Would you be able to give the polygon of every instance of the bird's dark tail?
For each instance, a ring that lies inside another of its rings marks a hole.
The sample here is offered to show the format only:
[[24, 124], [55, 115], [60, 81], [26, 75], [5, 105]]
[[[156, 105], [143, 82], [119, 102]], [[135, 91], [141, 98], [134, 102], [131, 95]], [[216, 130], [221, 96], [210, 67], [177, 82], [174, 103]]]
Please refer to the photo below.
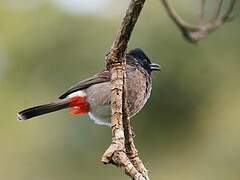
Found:
[[61, 100], [54, 102], [42, 105], [30, 108], [22, 111], [17, 114], [18, 121], [19, 120], [25, 120], [41, 115], [49, 113], [63, 109], [68, 108], [70, 103], [68, 99], [63, 99], [65, 100]]

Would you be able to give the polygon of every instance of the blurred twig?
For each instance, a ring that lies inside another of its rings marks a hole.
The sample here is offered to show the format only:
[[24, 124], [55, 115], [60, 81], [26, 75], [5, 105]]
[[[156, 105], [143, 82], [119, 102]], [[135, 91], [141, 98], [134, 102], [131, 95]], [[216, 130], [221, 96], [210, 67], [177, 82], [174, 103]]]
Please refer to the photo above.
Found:
[[102, 161], [106, 164], [111, 163], [124, 169], [126, 173], [134, 180], [149, 180], [148, 176], [147, 171], [138, 156], [133, 140], [132, 132], [130, 124], [126, 102], [127, 96], [125, 86], [126, 82], [125, 81], [126, 74], [125, 73], [125, 63], [124, 54], [126, 49], [132, 32], [144, 4], [145, 0], [131, 0], [128, 8], [118, 33], [109, 53], [106, 57], [107, 67], [111, 73], [111, 82], [112, 86], [111, 95], [111, 103], [112, 117], [111, 121], [112, 125], [112, 143], [102, 157]]
[[204, 22], [204, 8], [206, 4], [206, 0], [201, 0], [201, 9], [199, 17], [199, 22], [201, 22], [197, 25], [193, 25], [188, 23], [181, 18], [176, 12], [173, 7], [169, 4], [168, 0], [161, 0], [161, 1], [167, 12], [169, 16], [175, 23], [182, 33], [185, 39], [189, 41], [189, 42], [196, 43], [213, 32], [217, 29], [223, 24], [232, 20], [231, 14], [233, 10], [237, 0], [231, 0], [229, 4], [229, 6], [225, 13], [224, 12], [222, 16], [220, 16], [222, 10], [223, 0], [218, 0], [218, 4], [216, 5], [216, 9], [213, 17], [209, 22], [205, 23]]

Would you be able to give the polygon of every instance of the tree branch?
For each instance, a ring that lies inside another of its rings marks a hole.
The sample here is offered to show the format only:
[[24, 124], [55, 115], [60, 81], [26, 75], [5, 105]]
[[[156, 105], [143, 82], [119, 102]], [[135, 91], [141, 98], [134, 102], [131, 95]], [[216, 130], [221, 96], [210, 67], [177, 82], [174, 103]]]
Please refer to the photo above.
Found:
[[115, 40], [109, 52], [106, 57], [107, 67], [111, 73], [111, 82], [112, 86], [111, 93], [111, 104], [112, 116], [111, 120], [112, 126], [112, 143], [104, 154], [101, 161], [107, 164], [111, 163], [124, 169], [126, 173], [134, 180], [149, 180], [148, 176], [147, 171], [138, 156], [133, 140], [128, 111], [127, 105], [126, 84], [126, 77], [125, 68], [126, 64], [125, 57], [125, 53], [130, 37], [138, 18], [144, 4], [146, 0], [131, 0], [128, 8], [120, 28], [118, 32]]
[[212, 20], [213, 22], [217, 20], [219, 18], [223, 4], [224, 0], [218, 0], [219, 2], [218, 1], [218, 6], [216, 6], [216, 8], [213, 19]]
[[199, 23], [200, 25], [204, 23], [204, 19], [205, 13], [204, 15], [205, 9], [206, 0], [201, 0], [200, 3], [201, 3], [200, 6], [201, 6], [199, 18]]
[[130, 38], [132, 32], [136, 22], [137, 22], [139, 15], [145, 2], [145, 0], [131, 0], [128, 8], [120, 28], [118, 32], [114, 42], [106, 58], [107, 66], [112, 65], [112, 64], [122, 62], [122, 58], [124, 55], [124, 53], [127, 48], [128, 42]]
[[204, 24], [203, 22], [204, 20], [204, 7], [206, 3], [205, 0], [201, 0], [201, 4], [200, 21], [199, 25], [192, 25], [184, 21], [175, 11], [168, 2], [168, 0], [161, 0], [161, 1], [169, 16], [174, 22], [180, 30], [182, 33], [185, 39], [189, 41], [189, 42], [196, 43], [213, 32], [225, 23], [231, 21], [232, 19], [230, 16], [233, 10], [237, 0], [231, 0], [228, 8], [224, 15], [221, 18], [220, 15], [222, 8], [223, 0], [219, 0], [217, 6], [216, 11], [212, 19], [208, 22]]

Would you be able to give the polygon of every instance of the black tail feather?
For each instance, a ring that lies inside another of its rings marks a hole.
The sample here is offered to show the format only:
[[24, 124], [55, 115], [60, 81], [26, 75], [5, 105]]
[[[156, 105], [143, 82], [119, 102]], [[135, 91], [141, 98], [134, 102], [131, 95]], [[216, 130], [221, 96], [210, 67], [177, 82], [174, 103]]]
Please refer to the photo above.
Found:
[[25, 120], [41, 115], [56, 111], [70, 107], [69, 106], [69, 101], [67, 100], [61, 100], [59, 101], [53, 102], [51, 103], [38, 106], [27, 109], [20, 112], [17, 115], [18, 120]]

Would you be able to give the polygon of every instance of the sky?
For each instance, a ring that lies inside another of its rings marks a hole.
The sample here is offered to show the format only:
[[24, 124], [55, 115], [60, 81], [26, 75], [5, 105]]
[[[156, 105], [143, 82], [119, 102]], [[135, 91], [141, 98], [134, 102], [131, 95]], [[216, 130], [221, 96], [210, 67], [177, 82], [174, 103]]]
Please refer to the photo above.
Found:
[[126, 9], [127, 5], [129, 2], [129, 0], [123, 0], [119, 1], [111, 0], [49, 0], [0, 0], [0, 7], [5, 7], [17, 10], [22, 10], [24, 11], [33, 10], [40, 7], [46, 3], [51, 3], [57, 7], [67, 12], [67, 13], [80, 14], [87, 14], [111, 16], [112, 15], [118, 15], [124, 9]]
[[69, 13], [80, 14], [89, 14], [105, 16], [110, 16], [122, 14], [123, 10], [124, 12], [129, 2], [129, 0], [122, 0], [118, 1], [112, 0], [52, 0], [53, 3], [58, 7]]
[[110, 4], [111, 0], [54, 0], [57, 5], [66, 10], [69, 11], [84, 13], [95, 13], [101, 11], [102, 11]]
[[[129, 0], [0, 0], [0, 7], [4, 7], [11, 8], [19, 10], [33, 10], [40, 7], [46, 3], [52, 3], [52, 4], [68, 13], [77, 14], [88, 14], [106, 16], [118, 15], [124, 11], [125, 12], [129, 2]], [[176, 0], [175, 0], [171, 3], [179, 8], [177, 9], [187, 9], [188, 11], [192, 11], [196, 13], [198, 13], [193, 7], [199, 6], [198, 0], [195, 1], [187, 0], [184, 5], [183, 3]]]

